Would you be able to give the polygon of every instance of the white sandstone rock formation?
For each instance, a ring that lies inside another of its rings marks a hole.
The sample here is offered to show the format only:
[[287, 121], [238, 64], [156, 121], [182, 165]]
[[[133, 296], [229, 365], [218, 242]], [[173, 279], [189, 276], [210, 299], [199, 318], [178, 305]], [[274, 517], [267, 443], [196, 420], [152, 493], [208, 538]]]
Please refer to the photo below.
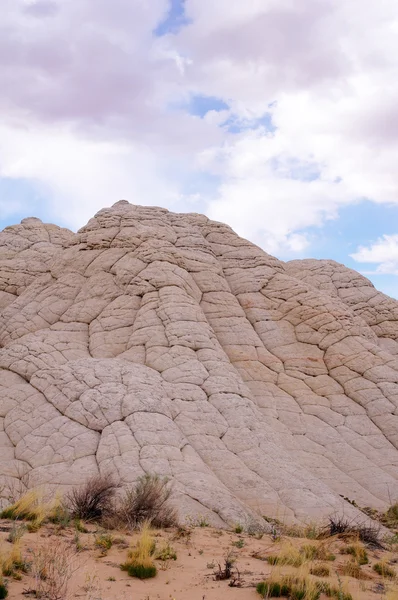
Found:
[[332, 261], [313, 260], [281, 262], [240, 237], [227, 226], [196, 214], [174, 214], [160, 208], [133, 206], [123, 200], [97, 214], [78, 234], [32, 218], [0, 232], [0, 477], [5, 485], [21, 479], [29, 485], [71, 486], [79, 484], [95, 473], [111, 474], [130, 484], [145, 472], [166, 475], [172, 479], [174, 497], [181, 514], [205, 514], [216, 524], [242, 522], [256, 514], [303, 521], [324, 517], [338, 510], [354, 518], [359, 512], [341, 496], [381, 510], [398, 494], [398, 302], [379, 293], [364, 277]]

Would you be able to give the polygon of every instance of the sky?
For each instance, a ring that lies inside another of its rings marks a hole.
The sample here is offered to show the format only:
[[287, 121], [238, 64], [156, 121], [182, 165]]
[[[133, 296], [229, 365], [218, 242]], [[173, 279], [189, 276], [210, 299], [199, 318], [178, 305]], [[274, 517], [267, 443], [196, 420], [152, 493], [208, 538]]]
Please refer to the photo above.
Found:
[[334, 259], [365, 274], [381, 290], [398, 299], [398, 2], [392, 0], [130, 0], [0, 0], [0, 230], [30, 215], [77, 230], [98, 210], [124, 198], [135, 204], [162, 206], [177, 212], [199, 212], [224, 223], [282, 260], [313, 257]]

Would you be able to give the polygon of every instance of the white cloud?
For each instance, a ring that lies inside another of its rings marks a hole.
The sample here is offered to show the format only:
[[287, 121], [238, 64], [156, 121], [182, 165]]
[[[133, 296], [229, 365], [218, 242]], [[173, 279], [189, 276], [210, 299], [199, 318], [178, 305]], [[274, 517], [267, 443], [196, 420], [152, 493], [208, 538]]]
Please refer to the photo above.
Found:
[[384, 235], [379, 239], [368, 247], [363, 246], [359, 247], [356, 253], [351, 254], [351, 257], [358, 262], [363, 263], [367, 263], [378, 264], [377, 269], [372, 273], [381, 274], [391, 274], [398, 275], [398, 234], [392, 235]]
[[[173, 209], [206, 210], [211, 217], [224, 221], [271, 252], [279, 254], [300, 253], [311, 244], [312, 229], [338, 217], [340, 208], [365, 198], [377, 203], [398, 203], [398, 6], [395, 0], [376, 3], [369, 0], [257, 0], [246, 2], [219, 0], [184, 0], [188, 23], [177, 32], [157, 39], [152, 32], [168, 11], [168, 0], [131, 0], [62, 2], [58, 0], [3, 0], [0, 33], [1, 122], [0, 174], [37, 181], [46, 191], [53, 216], [80, 226], [93, 211], [122, 197], [134, 202], [165, 205]], [[183, 111], [191, 94], [214, 96], [227, 102], [229, 110], [208, 112], [202, 120]], [[230, 133], [222, 124], [230, 118], [246, 125], [242, 133]], [[270, 113], [275, 131], [268, 131], [261, 118]]]

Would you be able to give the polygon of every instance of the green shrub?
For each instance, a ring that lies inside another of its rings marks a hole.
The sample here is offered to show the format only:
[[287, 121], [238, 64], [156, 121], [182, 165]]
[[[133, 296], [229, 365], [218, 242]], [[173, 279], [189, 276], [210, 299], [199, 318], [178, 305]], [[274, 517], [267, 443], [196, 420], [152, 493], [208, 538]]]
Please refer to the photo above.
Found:
[[157, 573], [156, 565], [148, 565], [137, 563], [131, 563], [133, 564], [128, 564], [126, 569], [128, 573], [131, 577], [135, 577], [141, 579], [146, 579], [155, 577]]
[[8, 590], [5, 584], [4, 583], [0, 583], [0, 600], [7, 598], [8, 594]]

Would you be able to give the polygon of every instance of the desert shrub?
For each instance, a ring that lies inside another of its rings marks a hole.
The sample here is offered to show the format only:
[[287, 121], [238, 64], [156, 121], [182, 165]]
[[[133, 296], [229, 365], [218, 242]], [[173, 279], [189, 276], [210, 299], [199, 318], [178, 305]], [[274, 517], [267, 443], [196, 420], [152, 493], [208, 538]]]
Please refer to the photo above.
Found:
[[387, 578], [392, 579], [396, 577], [396, 573], [394, 569], [389, 566], [386, 562], [382, 561], [378, 562], [373, 565], [373, 570], [377, 573], [384, 578]]
[[120, 485], [116, 483], [108, 476], [97, 475], [87, 480], [86, 483], [81, 486], [73, 488], [66, 496], [66, 505], [71, 515], [75, 520], [79, 519], [87, 521], [99, 520], [115, 511], [114, 505], [116, 492]]
[[76, 557], [71, 546], [60, 540], [54, 540], [47, 543], [32, 550], [31, 557], [31, 571], [35, 584], [35, 596], [39, 598], [45, 598], [48, 600], [59, 600], [67, 597], [67, 593], [70, 580], [73, 574], [79, 567]]
[[155, 475], [150, 475], [146, 474], [138, 479], [136, 485], [132, 488], [126, 490], [124, 496], [121, 501], [120, 514], [121, 519], [130, 526], [134, 528], [145, 521], [149, 521], [154, 527], [169, 527], [177, 524], [177, 517], [175, 509], [170, 505], [169, 500], [171, 494], [171, 490], [168, 485], [168, 480]]
[[347, 519], [341, 516], [329, 516], [329, 522], [327, 527], [328, 533], [331, 536], [340, 535], [338, 534], [348, 533], [352, 531], [352, 526], [351, 522]]
[[322, 564], [318, 564], [316, 565], [315, 565], [310, 569], [310, 573], [315, 576], [320, 577], [326, 577], [330, 576], [330, 568], [326, 565]]
[[121, 565], [122, 570], [127, 571], [130, 576], [141, 578], [141, 579], [153, 577], [156, 575], [157, 571], [152, 558], [156, 548], [155, 543], [151, 534], [150, 525], [150, 521], [143, 521], [141, 528], [141, 532], [138, 540], [135, 546], [129, 549], [126, 563]]
[[242, 533], [243, 531], [243, 526], [240, 524], [236, 524], [234, 528], [234, 532], [238, 534]]
[[340, 516], [329, 517], [329, 523], [324, 530], [324, 535], [334, 536], [343, 534], [347, 535], [351, 535], [370, 546], [382, 548], [382, 545], [380, 541], [380, 527], [372, 524], [357, 523]]
[[233, 542], [232, 541], [232, 545], [238, 548], [243, 548], [245, 544], [244, 540], [242, 539], [240, 539]]

